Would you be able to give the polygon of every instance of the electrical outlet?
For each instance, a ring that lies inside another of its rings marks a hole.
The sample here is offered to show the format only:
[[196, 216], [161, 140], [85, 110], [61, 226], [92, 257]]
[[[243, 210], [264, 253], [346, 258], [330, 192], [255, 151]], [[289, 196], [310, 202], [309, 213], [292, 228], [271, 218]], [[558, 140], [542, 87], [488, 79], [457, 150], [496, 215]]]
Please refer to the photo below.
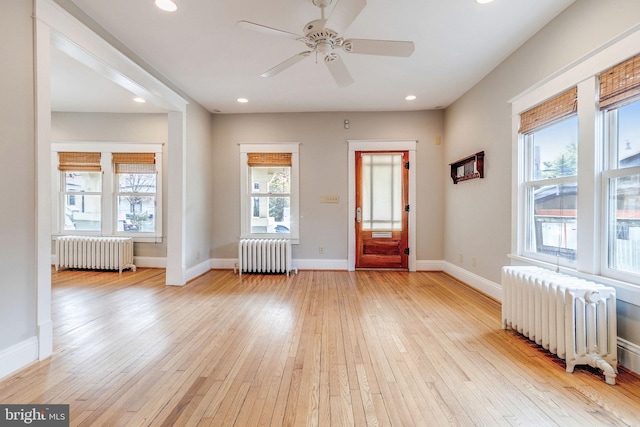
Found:
[[324, 248], [325, 247], [321, 246], [319, 248], [319, 254], [324, 254]]
[[463, 254], [461, 252], [459, 255], [459, 262], [462, 263], [464, 262]]

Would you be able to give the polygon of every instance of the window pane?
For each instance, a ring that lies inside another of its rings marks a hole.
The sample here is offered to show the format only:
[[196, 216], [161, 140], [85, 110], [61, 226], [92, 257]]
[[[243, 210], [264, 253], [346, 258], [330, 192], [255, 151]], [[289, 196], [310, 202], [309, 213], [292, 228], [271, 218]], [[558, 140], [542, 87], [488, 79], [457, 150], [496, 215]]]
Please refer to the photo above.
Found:
[[618, 163], [618, 168], [622, 168], [636, 166], [640, 166], [640, 101], [638, 101], [618, 108], [618, 139], [617, 143]]
[[118, 192], [133, 193], [156, 193], [156, 174], [118, 174]]
[[290, 197], [251, 197], [251, 204], [253, 207], [253, 214], [251, 220], [251, 233], [290, 233]]
[[573, 183], [563, 185], [537, 186], [528, 188], [528, 207], [527, 248], [532, 252], [559, 257], [570, 260], [576, 260], [577, 238], [576, 208], [577, 196], [577, 186]]
[[531, 169], [530, 174], [532, 180], [537, 180], [570, 176], [577, 175], [577, 146], [578, 120], [577, 116], [573, 116], [534, 132], [528, 136], [527, 140], [530, 145], [528, 152], [532, 153], [528, 163]]
[[64, 172], [64, 183], [63, 187], [65, 192], [101, 192], [102, 190], [101, 180], [102, 174], [101, 172]]
[[362, 230], [398, 230], [402, 228], [402, 170], [403, 166], [402, 154], [362, 154]]
[[64, 198], [64, 230], [101, 231], [101, 195], [73, 194], [66, 194]]
[[119, 196], [116, 198], [117, 220], [117, 231], [134, 232], [155, 232], [155, 196], [139, 196]]
[[610, 214], [609, 225], [609, 253], [608, 264], [609, 268], [631, 272], [640, 273], [640, 174], [609, 179], [609, 210]]
[[252, 193], [288, 194], [291, 192], [290, 175], [290, 167], [250, 167], [251, 173]]

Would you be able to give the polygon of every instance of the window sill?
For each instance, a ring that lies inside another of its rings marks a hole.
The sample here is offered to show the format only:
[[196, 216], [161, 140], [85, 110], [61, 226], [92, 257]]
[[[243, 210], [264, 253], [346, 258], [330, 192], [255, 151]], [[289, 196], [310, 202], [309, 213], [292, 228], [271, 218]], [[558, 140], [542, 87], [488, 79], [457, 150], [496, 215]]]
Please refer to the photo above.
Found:
[[240, 236], [240, 239], [285, 239], [290, 241], [292, 245], [298, 245], [300, 240], [300, 239], [296, 237], [292, 237], [284, 235], [270, 234], [255, 234], [251, 235], [248, 235]]
[[142, 236], [119, 234], [115, 234], [107, 236], [103, 235], [99, 233], [94, 233], [88, 232], [86, 233], [78, 233], [66, 234], [52, 235], [51, 241], [55, 241], [58, 237], [67, 236], [77, 236], [100, 237], [123, 237], [132, 238], [135, 243], [162, 243], [164, 237], [160, 235], [158, 236]]
[[581, 272], [573, 268], [566, 267], [561, 265], [560, 266], [550, 263], [518, 255], [509, 254], [508, 257], [519, 264], [531, 265], [549, 269], [573, 276], [588, 280], [608, 286], [616, 288], [616, 296], [618, 300], [635, 305], [640, 306], [640, 286], [636, 284], [603, 276]]

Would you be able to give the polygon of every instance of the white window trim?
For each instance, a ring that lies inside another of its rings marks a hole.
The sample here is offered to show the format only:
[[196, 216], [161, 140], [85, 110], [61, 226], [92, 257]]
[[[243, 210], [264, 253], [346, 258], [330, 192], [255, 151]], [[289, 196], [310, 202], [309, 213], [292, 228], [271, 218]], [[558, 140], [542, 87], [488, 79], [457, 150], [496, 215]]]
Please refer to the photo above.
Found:
[[[240, 238], [286, 238], [290, 239], [292, 244], [299, 244], [300, 237], [299, 228], [300, 219], [299, 212], [299, 149], [300, 143], [240, 143], [240, 156], [241, 212], [241, 233]], [[252, 183], [249, 176], [248, 153], [291, 153], [291, 182], [290, 205], [290, 233], [279, 233], [276, 235], [272, 233], [251, 233], [250, 225], [251, 221], [251, 216], [253, 208], [250, 201]]]
[[[602, 202], [606, 194], [606, 182], [610, 174], [603, 172], [603, 147], [602, 116], [596, 105], [597, 77], [601, 72], [637, 54], [640, 43], [640, 23], [629, 30], [582, 58], [567, 66], [509, 101], [512, 106], [512, 201], [512, 221], [511, 258], [514, 263], [539, 265], [616, 287], [618, 299], [640, 306], [640, 282], [629, 275], [614, 276], [604, 269], [602, 260], [606, 255], [606, 242], [603, 232], [607, 214]], [[532, 107], [578, 84], [579, 147], [578, 180], [578, 257], [575, 268], [569, 268], [529, 257], [524, 251], [524, 233], [523, 220], [525, 196], [522, 187], [524, 176], [524, 159], [522, 135], [518, 133], [520, 114]]]
[[608, 208], [608, 203], [610, 192], [609, 180], [613, 178], [618, 178], [627, 176], [640, 174], [640, 166], [626, 168], [605, 170], [602, 174], [601, 187], [603, 196], [602, 199], [602, 219], [603, 226], [601, 232], [601, 269], [603, 274], [614, 279], [627, 282], [640, 283], [640, 275], [636, 273], [626, 272], [621, 270], [609, 268], [608, 263], [608, 251], [609, 231], [608, 229], [610, 212]]
[[[51, 156], [52, 234], [53, 239], [64, 235], [120, 236], [133, 238], [135, 242], [156, 243], [162, 241], [163, 233], [162, 171], [163, 143], [96, 142], [86, 141], [74, 141], [70, 142], [51, 142]], [[101, 230], [97, 232], [64, 230], [60, 219], [61, 193], [61, 181], [58, 166], [58, 152], [66, 152], [101, 152], [102, 182], [102, 213]], [[157, 177], [156, 184], [156, 193], [155, 232], [149, 233], [129, 233], [116, 231], [115, 199], [117, 192], [115, 186], [115, 175], [112, 164], [112, 156], [113, 152], [124, 153], [155, 153]]]

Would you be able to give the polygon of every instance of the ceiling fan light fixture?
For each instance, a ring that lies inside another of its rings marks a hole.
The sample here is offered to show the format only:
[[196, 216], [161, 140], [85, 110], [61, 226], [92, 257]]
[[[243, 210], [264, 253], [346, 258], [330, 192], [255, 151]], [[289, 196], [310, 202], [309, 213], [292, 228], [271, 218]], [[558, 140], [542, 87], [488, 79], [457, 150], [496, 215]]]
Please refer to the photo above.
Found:
[[[369, 39], [345, 39], [341, 36], [340, 32], [346, 29], [356, 18], [367, 4], [367, 0], [312, 0], [313, 4], [321, 9], [321, 18], [309, 22], [303, 26], [304, 37], [296, 34], [248, 21], [238, 21], [239, 25], [252, 30], [296, 40], [303, 43], [308, 50], [299, 53], [261, 74], [262, 77], [272, 77], [294, 65], [313, 53], [317, 54], [315, 60], [322, 59], [338, 87], [345, 87], [351, 85], [354, 81], [341, 57], [333, 51], [340, 49], [347, 54], [360, 54], [399, 57], [410, 57], [416, 48], [412, 41], [381, 40]], [[325, 8], [332, 4], [336, 4], [330, 12], [329, 17], [325, 17]]]
[[333, 49], [333, 48], [332, 44], [328, 41], [321, 41], [317, 43], [316, 47], [316, 51], [322, 55], [326, 55], [330, 53]]
[[327, 7], [333, 3], [333, 0], [312, 0], [313, 4], [318, 7], [320, 8], [324, 8]]
[[162, 10], [169, 12], [175, 12], [177, 9], [177, 4], [172, 0], [155, 0], [155, 5]]

